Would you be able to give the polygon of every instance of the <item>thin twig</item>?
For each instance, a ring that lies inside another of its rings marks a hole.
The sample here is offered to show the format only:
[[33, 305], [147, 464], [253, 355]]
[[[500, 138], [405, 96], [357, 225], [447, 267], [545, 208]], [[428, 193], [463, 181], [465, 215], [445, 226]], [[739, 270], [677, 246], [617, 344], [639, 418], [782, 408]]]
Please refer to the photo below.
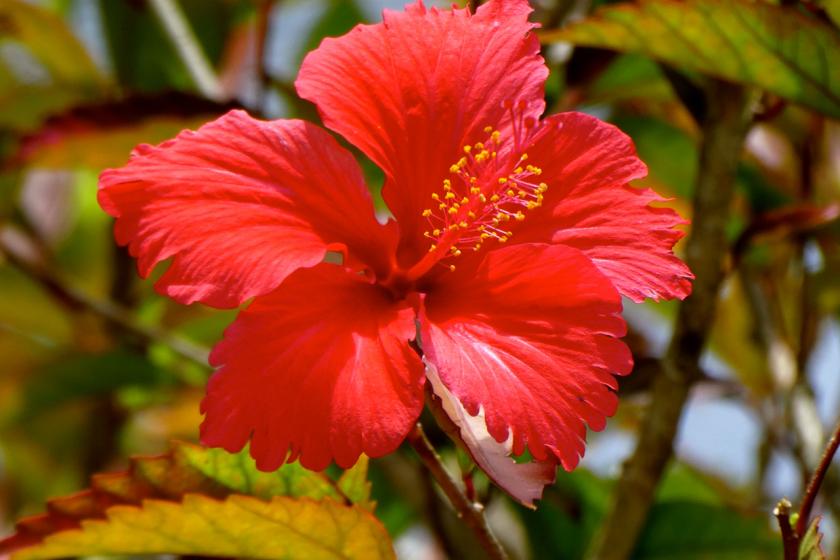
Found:
[[458, 487], [455, 481], [446, 470], [442, 463], [440, 458], [423, 431], [422, 425], [418, 422], [409, 434], [407, 439], [419, 456], [426, 467], [431, 473], [454, 508], [457, 514], [473, 532], [486, 553], [488, 559], [497, 560], [504, 560], [508, 558], [506, 553], [490, 530], [483, 513], [483, 508], [481, 504], [470, 502]]
[[66, 307], [76, 310], [86, 310], [106, 319], [125, 331], [147, 342], [159, 343], [167, 347], [179, 356], [204, 368], [208, 368], [208, 354], [207, 350], [162, 329], [143, 325], [137, 322], [132, 313], [123, 307], [112, 302], [94, 298], [66, 283], [43, 263], [34, 262], [22, 254], [0, 234], [0, 252], [9, 263], [40, 284], [60, 303]]
[[835, 454], [840, 446], [840, 422], [838, 422], [833, 434], [826, 447], [819, 464], [816, 469], [807, 487], [806, 492], [799, 510], [799, 516], [796, 525], [796, 533], [798, 538], [801, 539], [807, 530], [814, 502], [831, 464]]
[[176, 0], [148, 0], [150, 6], [166, 32], [183, 62], [194, 83], [204, 96], [210, 99], [219, 101], [224, 98], [224, 91], [209, 62], [204, 54], [196, 37], [192, 32], [184, 15], [177, 4]]
[[686, 248], [686, 262], [696, 276], [692, 295], [680, 304], [671, 344], [662, 362], [663, 368], [653, 381], [651, 401], [639, 431], [639, 439], [634, 453], [626, 463], [613, 495], [613, 501], [602, 529], [593, 544], [591, 557], [601, 560], [621, 560], [630, 557], [643, 528], [654, 499], [656, 488], [673, 453], [673, 445], [683, 408], [688, 399], [691, 387], [701, 376], [699, 361], [711, 327], [728, 251], [726, 233], [735, 186], [735, 175], [745, 136], [752, 118], [751, 112], [752, 96], [742, 87], [712, 79], [707, 92], [707, 109], [704, 123], [698, 175], [694, 189], [693, 224]]
[[791, 523], [790, 516], [792, 505], [787, 499], [781, 499], [778, 503], [773, 512], [778, 522], [782, 536], [783, 542], [784, 560], [797, 560], [799, 547], [799, 539], [794, 532]]

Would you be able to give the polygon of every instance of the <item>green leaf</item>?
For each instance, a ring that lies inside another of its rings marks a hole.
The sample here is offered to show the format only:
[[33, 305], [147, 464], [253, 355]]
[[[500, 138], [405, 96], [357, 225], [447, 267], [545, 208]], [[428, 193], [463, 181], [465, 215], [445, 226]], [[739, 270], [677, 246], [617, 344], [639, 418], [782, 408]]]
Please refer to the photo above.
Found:
[[792, 8], [745, 0], [690, 0], [682, 3], [672, 0], [653, 0], [645, 2], [605, 7], [587, 19], [560, 30], [542, 34], [544, 42], [568, 41], [576, 44], [644, 54], [667, 63], [732, 81], [756, 86], [834, 117], [840, 116], [840, 34], [833, 28]]
[[650, 559], [664, 560], [668, 559], [693, 560], [762, 560], [782, 557], [781, 539], [771, 531], [768, 519], [757, 516], [747, 516], [726, 508], [703, 503], [686, 501], [672, 501], [655, 504], [632, 558], [639, 560]]
[[127, 386], [153, 386], [172, 381], [171, 376], [141, 356], [124, 352], [111, 352], [97, 355], [60, 356], [61, 358], [40, 368], [37, 374], [26, 379], [23, 388], [23, 405], [18, 415], [14, 417], [14, 422], [25, 422], [37, 415], [68, 402], [114, 391]]
[[825, 560], [826, 558], [821, 546], [821, 542], [823, 536], [819, 528], [821, 517], [816, 517], [811, 523], [801, 541], [798, 558], [801, 560]]
[[340, 477], [337, 482], [338, 489], [352, 502], [373, 511], [376, 502], [371, 501], [371, 493], [372, 489], [371, 484], [367, 477], [368, 465], [368, 458], [363, 454], [352, 468], [346, 470]]
[[47, 538], [42, 544], [24, 549], [13, 556], [13, 560], [30, 560], [94, 555], [167, 554], [238, 557], [269, 559], [281, 558], [320, 559], [378, 559], [395, 558], [387, 534], [381, 524], [367, 511], [328, 500], [320, 501], [275, 497], [269, 502], [246, 496], [234, 495], [222, 501], [190, 493], [179, 503], [156, 500], [145, 500], [141, 507], [120, 506], [109, 509], [106, 520], [92, 520], [83, 522], [81, 530], [64, 531]]
[[561, 558], [569, 560], [584, 559], [588, 545], [600, 525], [609, 502], [611, 483], [584, 469], [580, 468], [570, 473], [559, 472], [555, 485], [546, 488], [543, 497], [535, 511], [518, 508], [517, 510], [528, 532], [535, 558]]

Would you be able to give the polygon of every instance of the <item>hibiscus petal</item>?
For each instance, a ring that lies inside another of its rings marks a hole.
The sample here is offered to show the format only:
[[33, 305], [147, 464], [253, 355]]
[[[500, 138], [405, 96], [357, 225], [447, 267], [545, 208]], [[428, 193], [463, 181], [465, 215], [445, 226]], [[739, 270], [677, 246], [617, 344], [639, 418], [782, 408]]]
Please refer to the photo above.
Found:
[[543, 87], [548, 71], [540, 54], [538, 40], [530, 30], [536, 25], [526, 20], [531, 10], [526, 0], [492, 0], [482, 5], [474, 16], [465, 9], [446, 11], [427, 9], [419, 2], [402, 12], [384, 11], [384, 23], [359, 26], [343, 37], [326, 40], [304, 59], [296, 85], [300, 96], [317, 104], [325, 125], [343, 135], [382, 168], [387, 178], [383, 196], [409, 242], [421, 242], [426, 220], [419, 215], [430, 202], [430, 193], [439, 188], [451, 165], [462, 156], [461, 146], [486, 139], [485, 126], [501, 127], [507, 113], [501, 102], [522, 100], [529, 103], [523, 114], [538, 117], [544, 109]]
[[157, 263], [172, 257], [172, 264], [156, 285], [158, 291], [186, 304], [198, 301], [217, 307], [235, 307], [248, 298], [274, 290], [293, 270], [318, 264], [328, 249], [348, 248], [351, 254], [371, 266], [385, 268], [387, 230], [375, 221], [372, 203], [357, 162], [324, 129], [302, 121], [283, 120], [270, 122], [255, 120], [242, 111], [233, 111], [193, 132], [187, 131], [157, 147], [139, 145], [126, 167], [104, 171], [100, 178], [99, 203], [116, 220], [115, 237], [137, 257], [140, 275], [147, 277]]
[[536, 462], [517, 463], [511, 458], [512, 446], [512, 437], [501, 443], [490, 437], [482, 412], [474, 417], [468, 414], [458, 399], [445, 387], [433, 365], [427, 364], [426, 375], [437, 398], [431, 405], [436, 417], [440, 416], [438, 410], [442, 410], [445, 419], [455, 427], [452, 431], [444, 424], [444, 429], [457, 441], [461, 441], [475, 462], [490, 478], [496, 484], [522, 505], [534, 509], [534, 501], [541, 498], [545, 486], [553, 483], [556, 475], [556, 462], [551, 460]]
[[421, 342], [426, 359], [437, 368], [441, 381], [461, 402], [468, 414], [475, 416], [483, 409], [488, 431], [497, 442], [504, 442], [512, 435], [512, 452], [519, 456], [527, 447], [538, 462], [556, 457], [567, 470], [574, 468], [583, 454], [587, 424], [592, 430], [601, 430], [617, 405], [615, 374], [626, 374], [632, 369], [632, 358], [625, 344], [616, 338], [625, 334], [625, 324], [620, 317], [621, 299], [612, 284], [581, 251], [560, 245], [522, 244], [491, 251], [475, 271], [460, 268], [426, 298], [424, 314], [421, 318]]
[[335, 265], [323, 264], [294, 272], [277, 291], [255, 299], [226, 331], [224, 340], [212, 350], [211, 364], [221, 366], [210, 380], [201, 410], [207, 415], [200, 430], [203, 443], [236, 452], [251, 440], [250, 451], [261, 470], [270, 471], [298, 458], [303, 466], [314, 470], [326, 469], [332, 459], [342, 468], [353, 466], [362, 452], [375, 458], [396, 450], [423, 409], [423, 364], [407, 342], [415, 337], [414, 310], [404, 302], [395, 302], [386, 292]]
[[683, 298], [690, 294], [692, 274], [685, 264], [672, 253], [673, 244], [685, 234], [674, 227], [687, 223], [673, 209], [649, 206], [666, 200], [652, 191], [630, 187], [627, 182], [646, 176], [647, 168], [637, 156], [631, 139], [615, 127], [585, 114], [572, 112], [551, 116], [543, 121], [544, 131], [527, 151], [531, 160], [543, 170], [540, 180], [549, 185], [543, 208], [528, 215], [513, 239], [526, 242], [551, 241], [575, 247], [584, 252], [613, 283], [620, 293], [639, 303], [647, 297], [655, 299]]

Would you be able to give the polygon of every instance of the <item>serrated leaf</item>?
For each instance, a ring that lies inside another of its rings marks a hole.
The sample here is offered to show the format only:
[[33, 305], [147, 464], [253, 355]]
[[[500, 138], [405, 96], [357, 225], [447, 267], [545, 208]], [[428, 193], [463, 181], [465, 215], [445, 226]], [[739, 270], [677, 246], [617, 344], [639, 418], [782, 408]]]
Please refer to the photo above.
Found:
[[48, 502], [47, 513], [19, 520], [14, 535], [0, 541], [0, 556], [36, 544], [56, 533], [83, 525], [87, 520], [105, 517], [112, 507], [126, 505], [136, 506], [149, 499], [179, 502], [186, 494], [197, 493], [220, 499], [236, 494], [249, 494], [265, 500], [280, 496], [319, 500], [326, 499], [353, 505], [360, 510], [373, 511], [373, 506], [363, 482], [367, 472], [367, 461], [363, 460], [345, 473], [347, 480], [335, 482], [322, 473], [307, 470], [296, 463], [286, 464], [276, 471], [267, 473], [258, 470], [246, 450], [234, 455], [220, 449], [209, 449], [193, 444], [175, 442], [169, 454], [151, 457], [138, 457], [131, 460], [130, 468], [124, 472], [93, 475], [90, 489], [62, 498], [54, 499]]
[[371, 501], [371, 493], [372, 489], [371, 484], [367, 477], [368, 465], [368, 457], [362, 455], [353, 467], [344, 471], [337, 482], [338, 489], [353, 503], [371, 510], [375, 509], [375, 502]]
[[800, 543], [799, 555], [798, 556], [799, 560], [825, 560], [826, 556], [822, 549], [821, 544], [823, 536], [820, 530], [819, 525], [822, 517], [816, 517], [811, 523], [802, 539]]
[[650, 0], [644, 2], [605, 7], [587, 19], [559, 30], [542, 34], [544, 42], [568, 41], [575, 44], [641, 53], [670, 64], [736, 82], [756, 86], [834, 117], [840, 116], [840, 34], [832, 27], [793, 8], [745, 0]]
[[346, 506], [330, 500], [319, 501], [276, 497], [269, 502], [247, 496], [233, 495], [222, 501], [196, 494], [187, 494], [180, 503], [145, 499], [141, 507], [119, 506], [109, 509], [105, 520], [83, 521], [81, 529], [65, 531], [49, 537], [41, 544], [23, 550], [12, 556], [13, 560], [32, 560], [97, 555], [170, 554], [256, 558], [263, 559], [288, 558], [311, 559], [378, 559], [395, 558], [385, 528], [368, 512], [358, 507]]

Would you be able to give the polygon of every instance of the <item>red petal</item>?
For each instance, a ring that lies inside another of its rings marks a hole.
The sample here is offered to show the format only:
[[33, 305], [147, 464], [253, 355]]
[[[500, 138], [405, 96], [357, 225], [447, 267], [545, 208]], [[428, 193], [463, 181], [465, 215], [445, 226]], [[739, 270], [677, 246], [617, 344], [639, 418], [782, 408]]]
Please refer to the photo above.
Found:
[[585, 424], [596, 431], [604, 428], [606, 417], [614, 413], [617, 403], [615, 373], [626, 374], [632, 369], [632, 358], [626, 346], [617, 338], [625, 333], [620, 297], [609, 280], [580, 251], [560, 245], [520, 244], [490, 252], [476, 271], [454, 272], [448, 283], [426, 297], [425, 317], [421, 317], [422, 345], [427, 360], [435, 366], [443, 383], [462, 403], [469, 414], [477, 415], [482, 407], [489, 433], [499, 442], [506, 441], [512, 431], [512, 452], [521, 455], [527, 447], [538, 462], [555, 456], [567, 470], [573, 469], [584, 452]]
[[375, 221], [372, 203], [357, 162], [326, 131], [304, 121], [257, 121], [241, 111], [233, 111], [193, 132], [187, 131], [157, 147], [139, 146], [126, 166], [101, 173], [99, 203], [116, 220], [115, 238], [137, 257], [140, 275], [146, 277], [158, 263], [173, 256], [173, 262], [156, 286], [159, 291], [183, 303], [198, 301], [217, 307], [235, 307], [248, 298], [274, 290], [293, 270], [318, 264], [328, 248], [348, 247], [353, 256], [373, 267], [384, 267], [386, 230]]
[[532, 11], [525, 0], [494, 0], [481, 6], [473, 17], [466, 9], [447, 11], [426, 8], [420, 3], [408, 7], [406, 12], [385, 11], [383, 24], [359, 26], [343, 37], [327, 40], [305, 58], [296, 85], [300, 96], [316, 103], [326, 126], [342, 134], [382, 168], [387, 179], [383, 195], [409, 243], [423, 243], [422, 233], [426, 220], [419, 215], [430, 202], [430, 193], [439, 188], [451, 165], [462, 156], [462, 145], [485, 139], [484, 126], [500, 127], [506, 112], [501, 105], [504, 100], [528, 101], [527, 113], [536, 118], [544, 108], [543, 87], [548, 71], [539, 52], [539, 44], [526, 17]]
[[305, 467], [321, 471], [333, 460], [342, 468], [353, 466], [362, 452], [374, 458], [396, 450], [419, 415], [423, 405], [423, 366], [407, 342], [415, 337], [414, 310], [404, 303], [395, 303], [385, 292], [334, 265], [323, 264], [294, 272], [275, 292], [255, 299], [226, 331], [224, 340], [213, 349], [210, 362], [221, 366], [210, 380], [202, 408], [206, 416], [201, 429], [203, 443], [236, 452], [251, 440], [250, 451], [260, 469], [270, 471], [298, 458]]
[[639, 303], [647, 297], [655, 299], [685, 298], [690, 292], [692, 273], [672, 252], [673, 245], [685, 234], [674, 227], [686, 223], [674, 210], [648, 206], [665, 200], [654, 192], [630, 187], [627, 182], [646, 176], [647, 168], [637, 156], [631, 139], [615, 127], [583, 113], [563, 113], [545, 119], [543, 126], [548, 128], [527, 151], [532, 162], [544, 170], [540, 179], [549, 186], [543, 208], [527, 217], [513, 239], [523, 241], [551, 241], [571, 246], [583, 251], [613, 283], [620, 293]]

